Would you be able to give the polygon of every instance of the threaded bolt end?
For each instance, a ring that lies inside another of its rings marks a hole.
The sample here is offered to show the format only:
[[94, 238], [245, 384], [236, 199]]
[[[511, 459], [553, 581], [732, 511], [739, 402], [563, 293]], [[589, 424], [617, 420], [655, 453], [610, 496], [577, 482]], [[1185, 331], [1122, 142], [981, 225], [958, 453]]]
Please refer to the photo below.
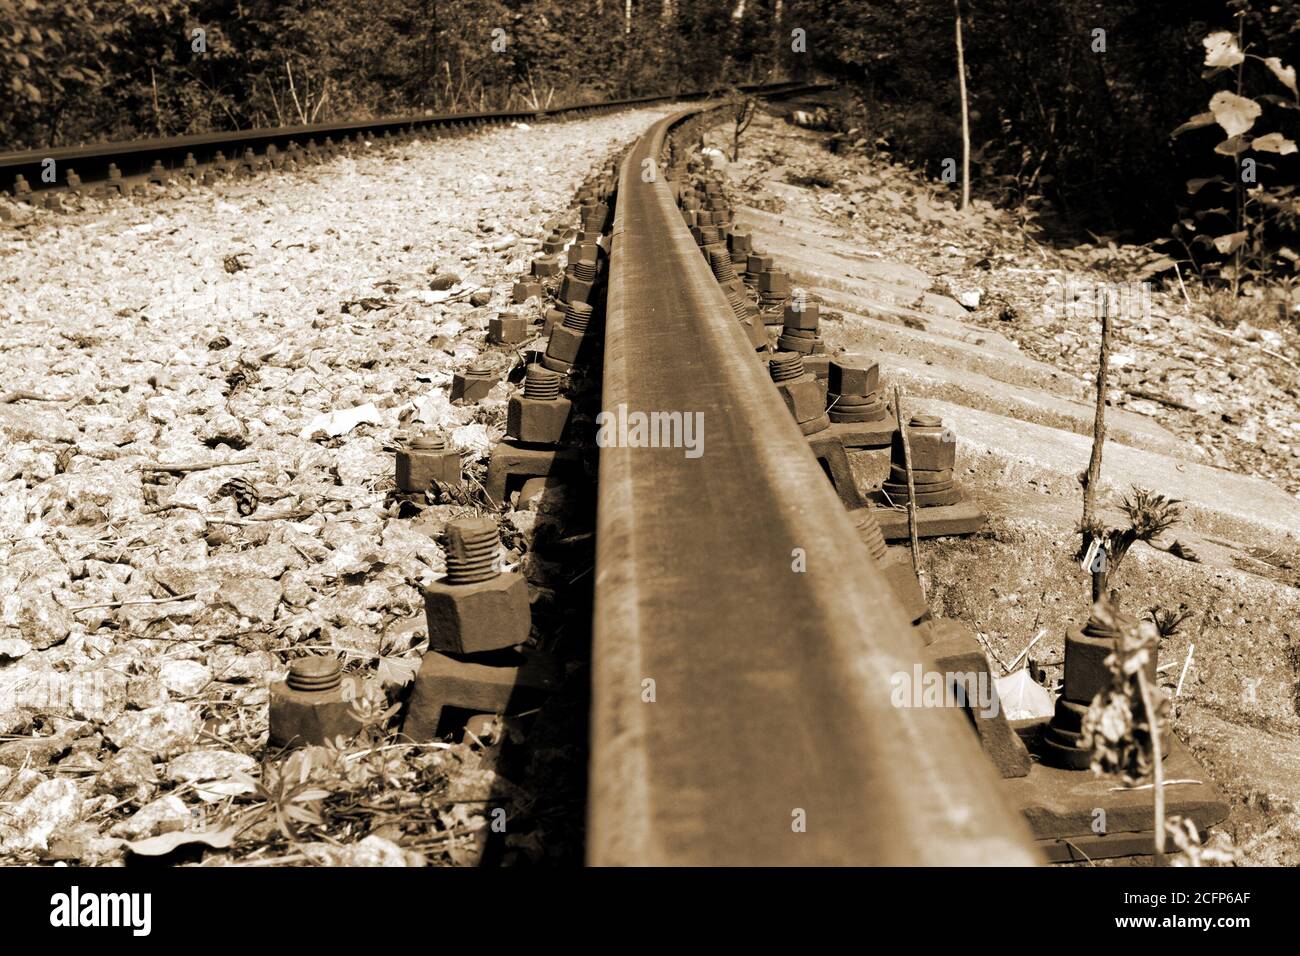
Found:
[[500, 545], [499, 532], [494, 522], [486, 518], [467, 518], [449, 522], [444, 535], [443, 545], [445, 553], [447, 583], [454, 585], [466, 585], [492, 579], [500, 573], [493, 567]]
[[867, 546], [869, 552], [875, 560], [880, 561], [887, 553], [887, 548], [881, 527], [873, 509], [867, 508], [860, 511], [857, 523], [861, 538]]
[[317, 655], [298, 659], [292, 662], [285, 682], [292, 690], [321, 692], [334, 689], [341, 684], [342, 669], [338, 661], [329, 657]]
[[749, 315], [749, 311], [745, 299], [735, 289], [729, 288], [726, 291], [728, 301], [737, 319], [746, 319]]
[[799, 378], [804, 374], [803, 358], [799, 353], [791, 352], [777, 352], [772, 355], [769, 364], [769, 372], [773, 381], [778, 383]]
[[411, 449], [423, 451], [441, 451], [447, 448], [445, 436], [438, 431], [428, 430], [415, 435], [409, 440], [408, 444]]
[[524, 397], [531, 399], [551, 401], [557, 399], [559, 395], [561, 375], [557, 372], [545, 368], [536, 364], [527, 367], [524, 383]]
[[710, 266], [718, 282], [728, 282], [735, 279], [736, 275], [730, 254], [727, 249], [709, 249]]
[[564, 326], [579, 332], [585, 332], [590, 322], [592, 315], [592, 306], [588, 303], [575, 301], [567, 304], [563, 321]]

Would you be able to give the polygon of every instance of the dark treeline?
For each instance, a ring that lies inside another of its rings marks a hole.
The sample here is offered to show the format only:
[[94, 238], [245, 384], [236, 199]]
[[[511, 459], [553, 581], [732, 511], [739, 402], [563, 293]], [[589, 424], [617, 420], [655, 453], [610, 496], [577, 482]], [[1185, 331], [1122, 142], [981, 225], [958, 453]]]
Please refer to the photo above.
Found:
[[[938, 176], [944, 160], [960, 155], [961, 129], [954, 42], [955, 0], [354, 0], [0, 0], [0, 142], [15, 149], [395, 113], [537, 106], [821, 73], [842, 80], [853, 104], [837, 120], [871, 148], [884, 148]], [[1297, 100], [1293, 68], [1300, 60], [1300, 0], [959, 0], [966, 47], [975, 195], [1065, 218], [1099, 232], [1144, 240], [1174, 232], [1183, 245], [1170, 252], [1253, 257], [1236, 265], [1276, 268], [1293, 230]], [[1234, 116], [1258, 107], [1246, 136], [1229, 136]], [[1221, 90], [1238, 96], [1205, 122], [1211, 98]], [[1205, 39], [1228, 34], [1232, 48], [1211, 53]], [[1191, 129], [1172, 139], [1173, 130], [1199, 116]], [[1247, 159], [1255, 182], [1240, 182]]]
[[752, 0], [726, 3], [673, 0], [629, 3], [613, 0], [203, 0], [0, 0], [0, 83], [9, 95], [0, 104], [0, 140], [17, 149], [153, 135], [167, 135], [423, 110], [442, 111], [524, 107], [711, 86], [796, 67], [788, 43], [779, 42], [775, 9]]

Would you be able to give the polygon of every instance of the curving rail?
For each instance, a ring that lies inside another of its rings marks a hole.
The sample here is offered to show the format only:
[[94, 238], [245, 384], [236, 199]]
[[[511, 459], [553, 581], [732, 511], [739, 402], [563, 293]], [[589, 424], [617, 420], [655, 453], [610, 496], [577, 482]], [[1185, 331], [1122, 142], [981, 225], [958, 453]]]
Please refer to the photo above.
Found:
[[[253, 150], [259, 161], [314, 140], [403, 136], [421, 132], [436, 134], [465, 128], [607, 111], [658, 102], [701, 99], [711, 95], [707, 90], [663, 95], [655, 95], [539, 109], [383, 117], [369, 120], [286, 126], [99, 144], [0, 153], [0, 185], [13, 192], [16, 178], [21, 176], [32, 192], [66, 188], [68, 169], [74, 169], [81, 181], [88, 184], [108, 178], [109, 163], [115, 164], [123, 177], [145, 175], [156, 161], [167, 171], [181, 170], [190, 154], [196, 166], [209, 165], [220, 151], [231, 164], [237, 164], [245, 148]], [[786, 82], [771, 84], [756, 84], [739, 87], [746, 92], [769, 94], [795, 88], [816, 88], [815, 84]]]
[[[643, 173], [659, 162], [668, 129], [698, 109], [660, 120], [633, 148], [621, 166], [610, 266], [602, 409], [703, 414], [702, 454], [688, 457], [681, 448], [603, 447], [600, 454], [588, 842], [589, 863], [646, 865], [1027, 864], [1039, 862], [1023, 820], [999, 797], [995, 775], [959, 711], [891, 706], [891, 676], [922, 660], [918, 639], [759, 361], [686, 228], [662, 173], [648, 183]], [[806, 571], [796, 571], [795, 548], [805, 554]]]

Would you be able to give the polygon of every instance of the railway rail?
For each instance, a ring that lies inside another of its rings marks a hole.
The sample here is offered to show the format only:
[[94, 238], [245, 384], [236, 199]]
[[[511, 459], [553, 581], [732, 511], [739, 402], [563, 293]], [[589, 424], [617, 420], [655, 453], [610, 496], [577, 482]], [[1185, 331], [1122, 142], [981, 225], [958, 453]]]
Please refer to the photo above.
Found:
[[[512, 295], [520, 313], [502, 312], [489, 325], [488, 344], [527, 350], [528, 362], [484, 482], [488, 508], [508, 502], [511, 484], [581, 470], [562, 387], [590, 384], [580, 354], [600, 353], [600, 409], [620, 421], [636, 415], [696, 424], [693, 444], [599, 440], [586, 854], [594, 865], [1028, 865], [1072, 856], [1052, 847], [1055, 823], [1025, 810], [1050, 804], [1063, 777], [1029, 776], [1029, 756], [1005, 720], [1001, 746], [960, 707], [898, 706], [897, 679], [933, 667], [937, 633], [912, 573], [920, 607], [885, 564], [885, 537], [900, 538], [897, 516], [888, 530], [810, 437], [824, 424], [801, 417], [774, 381], [803, 373], [802, 363], [772, 347], [760, 318], [749, 323], [727, 246], [727, 219], [692, 206], [693, 185], [672, 140], [718, 105], [704, 92], [527, 111], [405, 117], [0, 155], [0, 178], [15, 181], [15, 195], [174, 176], [280, 168], [378, 138], [452, 134], [474, 127], [689, 99], [704, 101], [660, 120], [580, 194], [580, 225], [560, 218]], [[558, 684], [530, 639], [530, 606], [521, 572], [503, 576], [494, 565], [500, 529], [480, 516], [447, 533], [448, 577], [424, 592], [430, 641], [408, 702], [402, 731], [416, 740], [438, 735], [445, 714], [521, 711], [524, 691], [544, 699]], [[460, 487], [462, 459], [439, 435], [398, 449], [396, 485], [412, 506], [437, 481]], [[476, 401], [492, 390], [497, 372], [474, 365], [455, 376], [449, 398]], [[298, 668], [278, 693], [312, 715], [323, 678]], [[1117, 853], [1142, 853], [1150, 841], [1127, 816]], [[287, 744], [303, 734], [297, 726], [271, 708], [271, 739]], [[819, 85], [786, 83], [742, 88], [761, 97], [796, 95]], [[949, 506], [944, 479], [933, 477], [929, 492], [938, 512]], [[528, 351], [535, 321], [549, 341]], [[851, 396], [858, 410], [871, 403], [866, 387]], [[825, 389], [810, 414], [826, 419]], [[41, 177], [51, 159], [63, 181]], [[779, 343], [807, 327], [787, 324]], [[937, 477], [946, 469], [931, 463], [918, 470]], [[891, 442], [893, 421], [873, 436]]]
[[[441, 136], [455, 135], [488, 126], [587, 115], [661, 102], [698, 100], [712, 95], [706, 90], [535, 109], [381, 117], [371, 120], [298, 125], [68, 147], [0, 153], [0, 182], [17, 200], [45, 193], [80, 191], [98, 183], [114, 189], [151, 179], [161, 182], [176, 177], [201, 178], [205, 171], [256, 173], [260, 169], [317, 160], [354, 147], [374, 138], [399, 139], [416, 135]], [[783, 90], [808, 88], [807, 83], [745, 84], [742, 91], [772, 95]]]
[[1037, 860], [1025, 825], [998, 795], [994, 773], [959, 711], [891, 706], [891, 674], [909, 673], [922, 656], [921, 641], [773, 385], [686, 226], [666, 177], [642, 175], [661, 166], [666, 135], [694, 110], [657, 122], [622, 161], [613, 229], [605, 339], [602, 408], [703, 415], [702, 454], [690, 458], [677, 448], [603, 447], [600, 451], [588, 855], [592, 864], [1030, 864]]

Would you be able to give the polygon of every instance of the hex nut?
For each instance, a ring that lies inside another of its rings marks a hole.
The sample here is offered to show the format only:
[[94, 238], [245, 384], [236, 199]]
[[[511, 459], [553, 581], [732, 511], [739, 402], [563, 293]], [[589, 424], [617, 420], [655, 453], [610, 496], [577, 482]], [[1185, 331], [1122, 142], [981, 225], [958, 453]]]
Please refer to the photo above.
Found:
[[462, 482], [460, 453], [452, 449], [423, 450], [406, 447], [397, 450], [395, 481], [399, 490], [406, 493], [419, 493], [432, 487], [434, 481], [446, 484], [458, 485]]
[[775, 383], [796, 422], [801, 424], [818, 418], [824, 414], [825, 398], [814, 377], [807, 373], [796, 379]]
[[758, 287], [761, 292], [780, 297], [787, 297], [790, 293], [790, 284], [788, 275], [783, 272], [769, 270], [758, 274]]
[[555, 326], [562, 323], [565, 315], [565, 310], [561, 308], [551, 307], [545, 313], [543, 329], [543, 334], [549, 336]]
[[1094, 695], [1109, 684], [1110, 673], [1104, 662], [1114, 650], [1115, 641], [1107, 637], [1096, 637], [1085, 634], [1081, 627], [1067, 632], [1065, 643], [1065, 671], [1062, 695], [1065, 699], [1082, 703], [1091, 701]]
[[565, 325], [561, 324], [554, 327], [551, 332], [546, 353], [548, 358], [571, 365], [577, 362], [585, 337], [585, 333], [577, 331]]
[[361, 729], [362, 723], [355, 713], [354, 701], [363, 694], [355, 678], [345, 676], [339, 686], [326, 691], [304, 691], [291, 688], [286, 681], [271, 683], [269, 690], [269, 743], [276, 747], [320, 745], [339, 736], [351, 737]]
[[563, 397], [547, 400], [535, 399], [517, 395], [511, 397], [508, 404], [506, 434], [508, 438], [528, 444], [558, 444], [562, 438], [571, 412], [571, 401]]
[[[938, 426], [916, 426], [908, 425], [907, 431], [913, 469], [917, 471], [941, 471], [953, 469], [955, 465], [956, 442], [952, 438], [952, 432]], [[895, 433], [891, 447], [891, 462], [901, 464], [904, 460], [900, 434]]]
[[461, 654], [471, 654], [497, 650], [523, 643], [529, 636], [531, 620], [527, 582], [518, 572], [504, 572], [488, 580], [466, 585], [453, 585], [437, 580], [425, 588], [424, 594], [430, 650]]
[[785, 305], [783, 318], [784, 328], [811, 331], [817, 331], [819, 321], [819, 304], [805, 299], [802, 303], [802, 308], [796, 308], [796, 300], [791, 300]]
[[467, 372], [457, 372], [453, 374], [453, 379], [449, 395], [449, 401], [455, 401], [459, 399], [476, 402], [486, 397], [496, 383], [496, 378], [489, 376], [474, 375]]
[[578, 278], [570, 272], [565, 272], [559, 295], [560, 300], [564, 302], [587, 302], [594, 284], [594, 280], [583, 280]]
[[554, 255], [544, 255], [535, 259], [532, 264], [532, 275], [539, 278], [542, 278], [560, 275], [562, 271], [558, 257]]
[[526, 317], [516, 313], [504, 312], [489, 319], [488, 340], [490, 344], [516, 344], [523, 341], [528, 337], [529, 323]]
[[531, 298], [543, 296], [543, 289], [540, 283], [534, 280], [527, 280], [514, 283], [512, 291], [512, 295], [514, 303], [522, 303]]
[[828, 391], [845, 396], [853, 395], [867, 396], [879, 389], [879, 364], [864, 356], [844, 354], [830, 360], [829, 372]]

